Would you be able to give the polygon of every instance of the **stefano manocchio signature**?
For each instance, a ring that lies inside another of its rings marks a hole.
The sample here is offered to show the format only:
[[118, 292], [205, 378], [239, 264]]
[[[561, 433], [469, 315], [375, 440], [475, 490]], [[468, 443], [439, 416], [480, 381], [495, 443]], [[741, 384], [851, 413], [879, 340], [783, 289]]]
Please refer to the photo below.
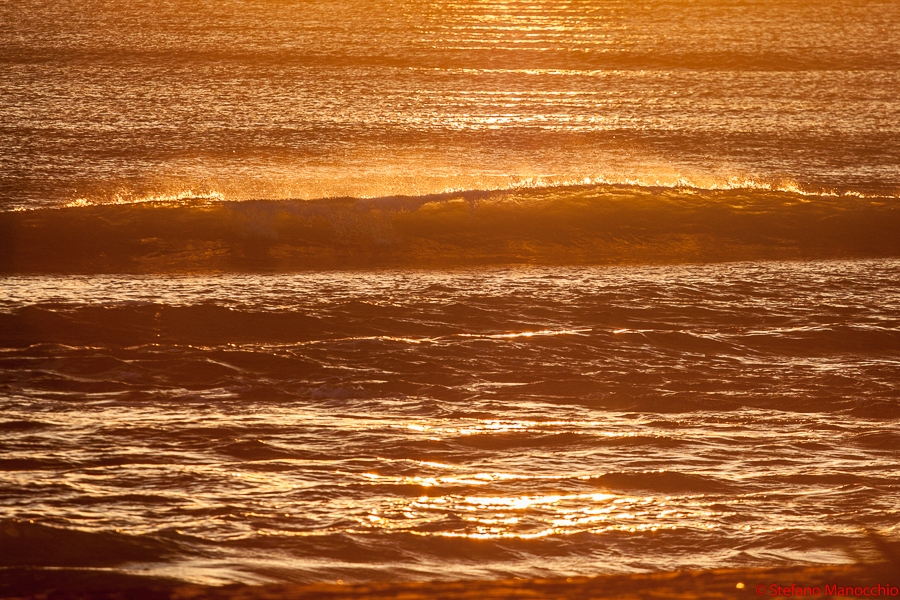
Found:
[[885, 597], [895, 597], [900, 596], [900, 588], [890, 585], [874, 585], [862, 586], [827, 584], [820, 586], [805, 586], [794, 584], [788, 586], [773, 583], [767, 586], [762, 584], [756, 586], [756, 594], [762, 596], [823, 596]]

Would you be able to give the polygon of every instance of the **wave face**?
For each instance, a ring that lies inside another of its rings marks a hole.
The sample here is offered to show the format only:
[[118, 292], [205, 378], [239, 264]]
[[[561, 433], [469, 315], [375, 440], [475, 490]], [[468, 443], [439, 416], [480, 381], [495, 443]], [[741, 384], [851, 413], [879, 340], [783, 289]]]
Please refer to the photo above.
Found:
[[4, 277], [0, 309], [0, 444], [0, 566], [10, 569], [103, 569], [112, 576], [140, 573], [204, 583], [531, 577], [655, 570], [846, 562], [849, 552], [871, 557], [864, 528], [896, 537], [900, 338], [900, 260], [762, 262], [640, 266], [505, 266], [441, 270], [388, 269], [188, 275], [21, 275]]
[[432, 267], [490, 263], [609, 264], [668, 263], [760, 259], [895, 256], [900, 252], [900, 201], [895, 197], [828, 196], [747, 188], [720, 190], [600, 185], [491, 191], [475, 191], [411, 197], [235, 202], [200, 200], [72, 207], [0, 214], [0, 226], [4, 232], [2, 268], [8, 272], [149, 272], [205, 270], [283, 270], [316, 268], [390, 266]]

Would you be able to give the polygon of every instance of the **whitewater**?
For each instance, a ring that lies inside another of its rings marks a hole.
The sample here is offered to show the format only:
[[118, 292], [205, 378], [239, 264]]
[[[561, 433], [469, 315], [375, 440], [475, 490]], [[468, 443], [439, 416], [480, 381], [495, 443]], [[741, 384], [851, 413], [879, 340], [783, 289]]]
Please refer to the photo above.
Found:
[[886, 1], [746, 1], [404, 2], [184, 0], [51, 2], [0, 3], [0, 362], [0, 583], [88, 571], [99, 577], [152, 576], [206, 584], [569, 576], [685, 569], [842, 563], [875, 556], [867, 531], [896, 540], [900, 470], [900, 4]]

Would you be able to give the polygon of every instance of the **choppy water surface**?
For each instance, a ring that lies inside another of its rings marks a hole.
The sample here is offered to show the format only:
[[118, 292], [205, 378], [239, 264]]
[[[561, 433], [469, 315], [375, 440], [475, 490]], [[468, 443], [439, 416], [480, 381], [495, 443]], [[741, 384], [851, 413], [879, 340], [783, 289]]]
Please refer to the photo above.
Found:
[[[362, 271], [288, 275], [24, 277], [6, 279], [3, 303], [2, 515], [5, 542], [24, 536], [32, 545], [5, 552], [6, 564], [117, 566], [206, 582], [524, 576], [848, 560], [847, 549], [863, 550], [862, 527], [893, 532], [898, 505], [898, 404], [900, 264], [895, 260], [609, 268], [502, 268], [448, 271]], [[69, 546], [91, 549], [74, 555]]]
[[866, 556], [864, 528], [897, 537], [900, 394], [900, 4], [891, 0], [505, 1], [192, 0], [0, 1], [0, 568], [83, 568], [155, 574], [206, 583], [544, 576], [703, 567], [845, 562], [854, 551]]

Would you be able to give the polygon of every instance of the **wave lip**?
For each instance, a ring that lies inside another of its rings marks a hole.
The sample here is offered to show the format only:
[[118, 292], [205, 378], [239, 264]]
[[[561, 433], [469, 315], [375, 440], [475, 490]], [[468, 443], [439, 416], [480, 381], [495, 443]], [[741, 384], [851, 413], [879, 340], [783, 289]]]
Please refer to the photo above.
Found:
[[156, 272], [210, 270], [275, 270], [383, 266], [431, 267], [476, 264], [530, 263], [553, 264], [623, 264], [701, 262], [772, 259], [846, 258], [900, 255], [900, 203], [897, 198], [823, 195], [760, 188], [708, 189], [593, 184], [589, 185], [490, 191], [470, 191], [421, 196], [395, 196], [369, 199], [273, 200], [79, 206], [0, 214], [1, 272]]

